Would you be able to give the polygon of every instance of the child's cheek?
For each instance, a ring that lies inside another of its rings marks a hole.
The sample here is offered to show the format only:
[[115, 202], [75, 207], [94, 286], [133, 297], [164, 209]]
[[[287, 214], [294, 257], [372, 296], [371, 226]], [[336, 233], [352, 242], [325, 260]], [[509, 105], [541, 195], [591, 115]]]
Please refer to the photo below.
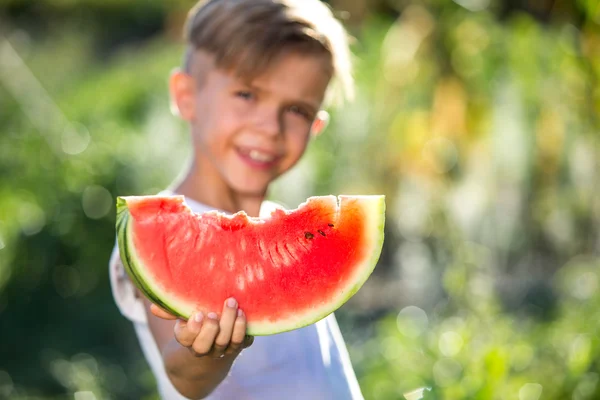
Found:
[[242, 99], [236, 98], [230, 103], [230, 107], [227, 107], [231, 117], [236, 118], [246, 118], [251, 115], [254, 108], [254, 102]]

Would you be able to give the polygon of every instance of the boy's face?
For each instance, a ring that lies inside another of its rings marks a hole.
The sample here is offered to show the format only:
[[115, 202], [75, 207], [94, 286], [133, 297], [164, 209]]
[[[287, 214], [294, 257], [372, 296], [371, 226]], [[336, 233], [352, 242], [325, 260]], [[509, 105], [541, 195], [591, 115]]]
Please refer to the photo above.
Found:
[[[249, 195], [263, 195], [270, 182], [291, 168], [301, 157], [311, 136], [311, 128], [319, 110], [330, 79], [323, 57], [311, 56], [290, 53], [285, 55], [268, 70], [249, 83], [215, 67], [209, 67], [204, 71], [201, 84], [194, 83], [187, 107], [188, 111], [182, 116], [191, 122], [196, 162], [203, 174], [203, 181], [234, 192]], [[211, 62], [210, 58], [202, 61], [203, 56], [197, 58], [196, 62]]]

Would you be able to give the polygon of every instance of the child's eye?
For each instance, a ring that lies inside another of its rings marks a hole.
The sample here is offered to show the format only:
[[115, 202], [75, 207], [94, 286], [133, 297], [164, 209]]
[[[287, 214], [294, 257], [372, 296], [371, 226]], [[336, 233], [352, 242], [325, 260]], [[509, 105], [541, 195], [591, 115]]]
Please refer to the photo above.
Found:
[[308, 120], [310, 120], [312, 119], [310, 114], [304, 109], [298, 106], [292, 106], [288, 108], [288, 112], [289, 111], [302, 117]]
[[254, 98], [254, 96], [252, 92], [248, 91], [238, 91], [237, 93], [236, 91], [236, 96], [241, 98], [245, 100], [250, 100]]

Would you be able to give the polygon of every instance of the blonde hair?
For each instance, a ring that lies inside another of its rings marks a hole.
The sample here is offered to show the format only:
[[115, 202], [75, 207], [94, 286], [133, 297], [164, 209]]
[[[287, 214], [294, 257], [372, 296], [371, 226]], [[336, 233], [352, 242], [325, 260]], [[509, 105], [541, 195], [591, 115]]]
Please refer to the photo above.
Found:
[[328, 58], [328, 71], [332, 78], [325, 101], [327, 104], [340, 103], [353, 97], [353, 79], [351, 69], [351, 58], [347, 33], [341, 24], [333, 15], [329, 7], [319, 0], [200, 0], [190, 11], [186, 22], [185, 35], [187, 46], [183, 68], [191, 73], [196, 51], [200, 50], [212, 55], [217, 67], [232, 71], [245, 79], [250, 80], [266, 70], [269, 65], [275, 58], [288, 51], [293, 51], [313, 55], [322, 55]]

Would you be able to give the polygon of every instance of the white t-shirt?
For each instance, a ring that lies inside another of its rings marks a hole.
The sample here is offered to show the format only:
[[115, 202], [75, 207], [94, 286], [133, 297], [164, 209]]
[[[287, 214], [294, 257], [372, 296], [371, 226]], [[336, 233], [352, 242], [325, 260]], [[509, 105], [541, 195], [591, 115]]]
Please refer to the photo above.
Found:
[[[315, 324], [289, 332], [268, 336], [256, 336], [252, 346], [242, 351], [234, 363], [228, 376], [207, 398], [211, 400], [249, 400], [292, 399], [315, 400], [358, 400], [363, 399], [345, 344], [334, 315], [332, 314]], [[143, 302], [136, 297], [134, 288], [122, 266], [117, 262], [119, 257], [118, 250], [115, 246], [109, 267], [113, 297], [121, 313], [132, 322], [143, 352], [156, 378], [159, 393], [163, 399], [174, 400], [184, 399], [173, 386], [165, 371], [161, 355], [148, 327]], [[186, 197], [186, 204], [196, 213], [202, 213], [212, 209]], [[273, 203], [266, 202], [261, 209], [261, 215], [268, 215], [274, 207]]]

